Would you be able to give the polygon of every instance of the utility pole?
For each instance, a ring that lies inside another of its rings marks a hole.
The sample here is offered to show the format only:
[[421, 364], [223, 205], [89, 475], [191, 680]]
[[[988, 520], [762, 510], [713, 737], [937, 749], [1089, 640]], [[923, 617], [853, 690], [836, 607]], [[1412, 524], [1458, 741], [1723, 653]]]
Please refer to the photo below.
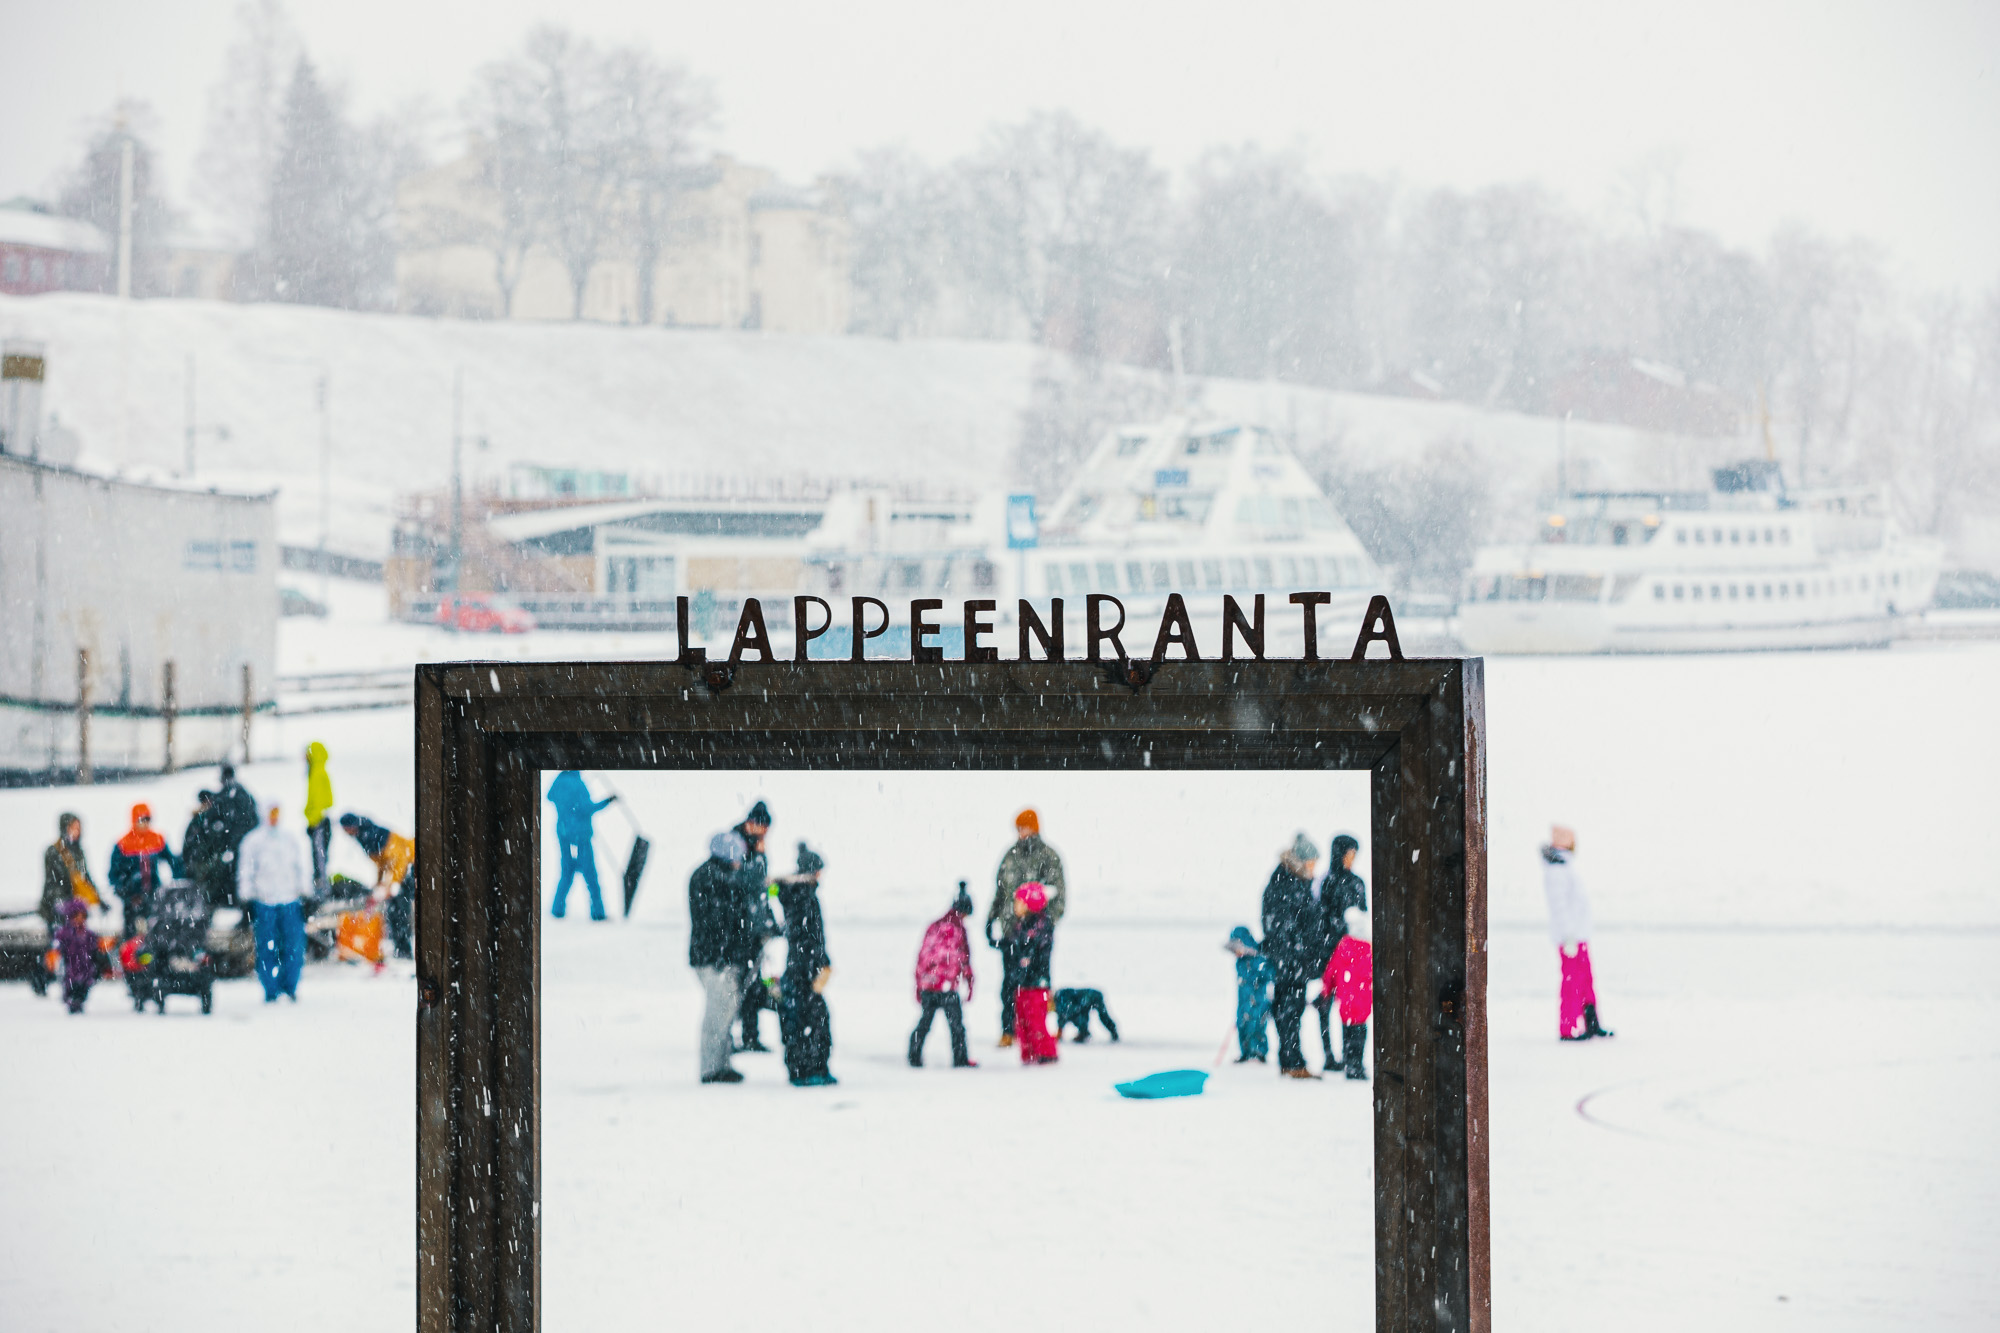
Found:
[[90, 785], [94, 779], [90, 753], [91, 687], [90, 650], [86, 647], [79, 647], [77, 656], [78, 690], [77, 718], [79, 751], [78, 756], [77, 779], [78, 785]]
[[129, 306], [131, 294], [132, 226], [134, 154], [133, 140], [121, 114], [117, 127], [121, 137], [120, 152], [119, 211], [117, 264], [117, 295], [119, 303], [120, 401], [121, 442], [126, 459], [131, 457], [131, 423], [129, 381]]
[[331, 453], [329, 404], [330, 372], [322, 367], [317, 386], [317, 397], [320, 420], [321, 449], [320, 468], [320, 515], [318, 555], [320, 602], [323, 607], [329, 605], [327, 550], [330, 532], [330, 463]]
[[463, 366], [454, 369], [453, 392], [452, 464], [452, 498], [450, 542], [453, 588], [457, 591], [463, 552], [462, 436], [462, 404]]
[[189, 353], [186, 358], [185, 391], [185, 451], [184, 476], [191, 480], [195, 474], [197, 417], [196, 408], [196, 366], [194, 354]]
[[176, 770], [175, 747], [175, 731], [178, 713], [176, 694], [176, 668], [174, 660], [168, 659], [163, 666], [162, 714], [164, 725], [164, 755], [163, 772], [172, 773]]
[[1559, 426], [1558, 469], [1558, 492], [1559, 500], [1567, 500], [1569, 493], [1567, 474], [1567, 429], [1572, 412], [1566, 410]]

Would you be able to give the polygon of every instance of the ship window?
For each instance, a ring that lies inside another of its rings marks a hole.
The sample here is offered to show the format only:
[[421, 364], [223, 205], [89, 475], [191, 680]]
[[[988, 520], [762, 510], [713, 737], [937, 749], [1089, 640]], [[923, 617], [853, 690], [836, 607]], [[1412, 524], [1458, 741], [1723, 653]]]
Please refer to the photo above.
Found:
[[1238, 524], [1249, 525], [1254, 524], [1256, 520], [1255, 507], [1255, 500], [1251, 497], [1247, 496], [1240, 498], [1236, 509], [1235, 520]]
[[1772, 585], [1764, 585], [1763, 590], [1763, 597], [1768, 600], [1774, 596]]
[[1069, 574], [1070, 590], [1077, 593], [1087, 592], [1089, 588], [1089, 568], [1087, 564], [1080, 562], [1072, 562], [1069, 567]]
[[1714, 544], [1722, 544], [1724, 540], [1724, 533], [1722, 529], [1718, 528], [1711, 529], [1711, 539]]
[[1677, 600], [1683, 599], [1684, 589], [1684, 585], [1676, 584], [1673, 588], [1673, 597]]
[[912, 561], [902, 563], [899, 570], [900, 580], [900, 586], [905, 589], [920, 589], [922, 585], [922, 563]]
[[1319, 563], [1316, 557], [1307, 556], [1302, 558], [1301, 567], [1306, 584], [1317, 585], [1320, 581]]
[[[1741, 534], [1740, 530], [1733, 529], [1729, 531], [1729, 541], [1733, 544], [1739, 544], [1741, 539]], [[1717, 535], [1717, 541], [1722, 540], [1719, 531]]]
[[1721, 585], [1711, 585], [1709, 592], [1710, 600], [1721, 600], [1723, 595]]
[[1116, 568], [1113, 563], [1099, 560], [1096, 564], [1096, 576], [1097, 588], [1099, 592], [1107, 593], [1116, 591], [1118, 585]]
[[1508, 581], [1506, 601], [1542, 601], [1547, 597], [1548, 586], [1547, 577], [1522, 576], [1517, 574]]
[[1677, 528], [1674, 535], [1678, 544], [1686, 544], [1688, 538], [1686, 529]]
[[1798, 597], [1805, 597], [1807, 594], [1807, 586], [1802, 580], [1795, 585], [1795, 592]]
[[1146, 437], [1142, 435], [1121, 435], [1118, 441], [1117, 453], [1119, 457], [1129, 456], [1140, 451], [1146, 443]]
[[1257, 521], [1263, 528], [1272, 529], [1277, 527], [1279, 522], [1277, 501], [1275, 497], [1264, 495], [1257, 497]]
[[1657, 600], [1664, 600], [1665, 596], [1665, 588], [1663, 584], [1655, 584], [1653, 587], [1653, 594]]
[[1701, 529], [1694, 529], [1694, 538], [1697, 543], [1706, 543], [1706, 531]]
[[1255, 558], [1256, 587], [1267, 588], [1273, 586], [1275, 581], [1272, 563], [1268, 558]]
[[1790, 585], [1778, 584], [1778, 594], [1780, 598], [1785, 598], [1789, 597], [1791, 590]]
[[1234, 558], [1229, 561], [1230, 579], [1230, 586], [1237, 589], [1242, 589], [1249, 586], [1249, 570], [1247, 562], [1240, 558]]
[[1692, 598], [1695, 600], [1702, 600], [1704, 596], [1704, 591], [1701, 585], [1692, 585]]
[[1779, 539], [1782, 544], [1788, 544], [1791, 539], [1791, 532], [1789, 528], [1779, 528]]
[[1763, 534], [1763, 539], [1766, 544], [1771, 544], [1774, 539], [1774, 533], [1772, 529], [1766, 528]]
[[1172, 579], [1169, 564], [1164, 561], [1155, 561], [1151, 566], [1152, 586], [1154, 590], [1163, 591], [1168, 590], [1172, 584]]
[[1568, 602], [1596, 602], [1600, 600], [1603, 584], [1603, 576], [1582, 574], [1559, 574], [1554, 577], [1552, 592], [1554, 600]]
[[1901, 575], [1899, 571], [1892, 573], [1891, 577], [1892, 585], [1899, 588], [1901, 584]]
[[1063, 592], [1063, 584], [1060, 566], [1052, 563], [1045, 566], [1046, 591], [1051, 594], [1059, 594]]
[[1179, 584], [1182, 588], [1191, 590], [1198, 586], [1196, 576], [1195, 565], [1188, 561], [1183, 561], [1178, 564], [1176, 572]]
[[1728, 595], [1730, 599], [1736, 599], [1739, 594], [1738, 585], [1728, 585]]
[[1286, 557], [1282, 559], [1283, 581], [1286, 586], [1295, 587], [1300, 586], [1300, 573], [1298, 561], [1295, 557]]
[[1146, 584], [1143, 565], [1139, 562], [1133, 561], [1127, 561], [1125, 568], [1127, 589], [1135, 593], [1144, 591]]
[[1292, 532], [1302, 531], [1304, 525], [1303, 507], [1297, 498], [1287, 498], [1281, 501], [1282, 525], [1285, 530]]
[[1755, 529], [1746, 530], [1746, 541], [1750, 544], [1755, 544], [1757, 540], [1757, 533]]
[[992, 590], [996, 585], [996, 569], [993, 563], [984, 559], [975, 561], [972, 565], [973, 589], [978, 590]]
[[1218, 560], [1206, 560], [1202, 561], [1203, 583], [1205, 587], [1212, 590], [1219, 589], [1223, 586], [1222, 563]]
[[1628, 544], [1628, 527], [1622, 523], [1613, 525], [1612, 530], [1612, 544], [1621, 546]]

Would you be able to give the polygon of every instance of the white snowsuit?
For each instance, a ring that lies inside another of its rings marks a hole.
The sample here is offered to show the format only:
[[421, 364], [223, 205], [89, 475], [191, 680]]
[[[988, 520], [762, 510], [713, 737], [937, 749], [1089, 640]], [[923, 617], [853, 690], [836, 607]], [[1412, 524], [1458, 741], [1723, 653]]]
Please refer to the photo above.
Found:
[[1555, 943], [1572, 953], [1576, 944], [1589, 941], [1591, 933], [1591, 921], [1588, 903], [1575, 866], [1576, 852], [1549, 847], [1543, 854], [1544, 887], [1548, 905], [1550, 934]]

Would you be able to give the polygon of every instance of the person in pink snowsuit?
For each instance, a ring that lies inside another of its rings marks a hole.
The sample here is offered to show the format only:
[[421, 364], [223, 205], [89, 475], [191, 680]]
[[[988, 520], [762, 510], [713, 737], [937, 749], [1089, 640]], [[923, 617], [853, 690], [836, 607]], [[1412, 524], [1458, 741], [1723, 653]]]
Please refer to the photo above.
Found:
[[1548, 903], [1551, 935], [1559, 950], [1561, 981], [1559, 1008], [1559, 1034], [1562, 1040], [1583, 1040], [1614, 1035], [1599, 1025], [1588, 941], [1591, 930], [1589, 907], [1575, 868], [1576, 836], [1572, 829], [1559, 825], [1552, 827], [1550, 843], [1542, 848], [1544, 885]]
[[1342, 1035], [1342, 1067], [1348, 1080], [1365, 1080], [1367, 1076], [1364, 1060], [1367, 1038], [1367, 1023], [1372, 1013], [1372, 946], [1369, 941], [1369, 919], [1365, 909], [1350, 906], [1344, 913], [1345, 932], [1336, 946], [1321, 980], [1322, 994], [1332, 996], [1338, 1012]]
[[957, 989], [960, 980], [965, 981], [965, 1000], [969, 1002], [973, 993], [973, 974], [965, 922], [974, 910], [965, 881], [960, 881], [958, 894], [949, 911], [928, 925], [920, 947], [915, 974], [916, 997], [922, 1013], [910, 1039], [908, 1057], [911, 1067], [922, 1067], [922, 1050], [936, 1014], [942, 1010], [949, 1026], [954, 1068], [976, 1067], [968, 1053], [961, 1001]]

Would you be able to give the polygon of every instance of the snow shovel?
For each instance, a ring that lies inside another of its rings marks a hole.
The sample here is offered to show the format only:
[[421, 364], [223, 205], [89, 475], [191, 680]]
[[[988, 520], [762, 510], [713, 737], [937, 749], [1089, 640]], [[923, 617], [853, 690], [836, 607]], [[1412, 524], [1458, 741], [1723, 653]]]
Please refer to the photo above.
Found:
[[600, 782], [618, 798], [617, 804], [635, 834], [623, 876], [623, 916], [629, 918], [650, 851], [650, 841], [645, 837], [632, 817], [622, 793], [600, 777]]
[[1209, 1076], [1206, 1071], [1183, 1069], [1151, 1074], [1136, 1080], [1116, 1084], [1115, 1089], [1121, 1096], [1132, 1099], [1156, 1099], [1200, 1095]]

